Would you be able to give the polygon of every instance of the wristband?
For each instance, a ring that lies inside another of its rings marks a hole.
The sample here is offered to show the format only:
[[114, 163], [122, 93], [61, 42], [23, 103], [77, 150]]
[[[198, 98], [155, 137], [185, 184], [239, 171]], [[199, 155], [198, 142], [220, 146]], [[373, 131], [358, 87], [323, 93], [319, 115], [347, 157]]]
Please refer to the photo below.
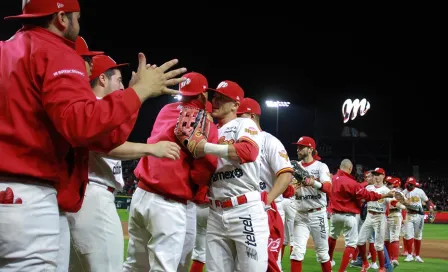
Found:
[[205, 143], [204, 148], [204, 153], [207, 154], [213, 155], [224, 159], [228, 159], [228, 145], [224, 145], [208, 143]]
[[317, 181], [315, 181], [313, 185], [316, 189], [318, 189], [322, 188], [322, 183], [321, 183]]

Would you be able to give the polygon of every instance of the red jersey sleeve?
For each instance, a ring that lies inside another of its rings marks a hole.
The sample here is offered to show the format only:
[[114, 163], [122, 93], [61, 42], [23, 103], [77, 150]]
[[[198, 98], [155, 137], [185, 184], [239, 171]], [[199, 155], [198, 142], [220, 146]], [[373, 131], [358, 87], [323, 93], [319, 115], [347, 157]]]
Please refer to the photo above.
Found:
[[358, 183], [356, 187], [355, 188], [355, 193], [357, 200], [359, 200], [363, 199], [367, 201], [375, 201], [381, 199], [381, 197], [382, 195], [375, 192], [366, 190], [364, 186], [363, 188], [363, 185]]
[[[129, 88], [123, 91], [116, 91], [106, 96], [102, 100], [97, 100], [90, 87], [84, 63], [80, 57], [75, 54], [52, 54], [52, 52], [37, 52], [31, 60], [34, 64], [36, 71], [35, 83], [42, 86], [41, 98], [43, 106], [58, 132], [74, 147], [86, 146], [99, 140], [110, 141], [119, 137], [115, 136], [107, 137], [107, 135], [131, 118], [137, 111], [141, 105], [139, 98], [133, 89]], [[110, 145], [115, 147], [121, 144], [119, 141]]]

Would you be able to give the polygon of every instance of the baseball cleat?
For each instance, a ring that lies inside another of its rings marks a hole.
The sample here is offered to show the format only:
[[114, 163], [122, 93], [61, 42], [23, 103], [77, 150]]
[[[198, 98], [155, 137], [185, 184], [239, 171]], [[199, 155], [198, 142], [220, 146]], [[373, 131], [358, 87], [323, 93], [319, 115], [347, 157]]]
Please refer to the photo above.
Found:
[[398, 266], [399, 266], [399, 264], [398, 260], [392, 260], [391, 262], [394, 268]]
[[408, 254], [406, 258], [404, 260], [405, 262], [409, 262], [414, 261], [414, 259], [412, 255], [410, 254]]
[[371, 265], [368, 267], [376, 270], [380, 268], [379, 267], [376, 262], [374, 264], [373, 262], [369, 264]]
[[336, 263], [334, 260], [331, 260], [331, 267], [334, 267]]
[[351, 261], [350, 266], [351, 267], [362, 267], [362, 262], [361, 260], [357, 260], [355, 261]]
[[416, 262], [424, 263], [423, 259], [419, 256], [416, 256], [415, 259]]

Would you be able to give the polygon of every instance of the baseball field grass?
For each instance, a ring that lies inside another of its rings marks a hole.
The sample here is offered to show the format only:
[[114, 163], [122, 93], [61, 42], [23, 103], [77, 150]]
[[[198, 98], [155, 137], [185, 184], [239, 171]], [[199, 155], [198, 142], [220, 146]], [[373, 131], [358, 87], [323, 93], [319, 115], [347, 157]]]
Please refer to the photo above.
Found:
[[[425, 224], [424, 229], [421, 256], [424, 259], [425, 263], [409, 262], [404, 262], [404, 256], [399, 258], [400, 265], [394, 271], [417, 272], [429, 272], [448, 271], [448, 225], [438, 224]], [[320, 272], [322, 267], [317, 263], [314, 250], [312, 248], [312, 244], [309, 243], [309, 248], [306, 253], [305, 259], [303, 263], [303, 271], [312, 272]], [[336, 265], [333, 269], [333, 271], [337, 271], [342, 256], [343, 240], [344, 239], [340, 238], [334, 256], [334, 260], [336, 261]], [[289, 255], [289, 249], [286, 249], [282, 264], [284, 272], [290, 272], [290, 265], [288, 257]], [[126, 225], [127, 227], [128, 214], [125, 210], [119, 209], [118, 213], [125, 229]], [[125, 257], [128, 242], [127, 235], [125, 236]], [[348, 268], [347, 271], [359, 271], [361, 268]], [[124, 230], [125, 234], [128, 232]]]

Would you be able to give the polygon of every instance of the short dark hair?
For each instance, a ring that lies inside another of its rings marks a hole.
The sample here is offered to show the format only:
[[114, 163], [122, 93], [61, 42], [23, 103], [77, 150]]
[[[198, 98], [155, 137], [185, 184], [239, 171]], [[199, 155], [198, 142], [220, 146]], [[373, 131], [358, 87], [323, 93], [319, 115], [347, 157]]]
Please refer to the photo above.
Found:
[[[111, 79], [111, 78], [115, 73], [116, 68], [112, 68], [107, 70], [103, 73], [106, 77], [106, 78]], [[90, 81], [91, 88], [94, 88], [99, 82], [99, 76], [94, 79]]]
[[[57, 15], [57, 13], [53, 13], [53, 14], [42, 17], [34, 18], [29, 18], [21, 19], [22, 24], [26, 26], [35, 26], [44, 28], [48, 28], [53, 20]], [[64, 14], [66, 14], [70, 22], [72, 22], [73, 18], [73, 12], [68, 12]]]

